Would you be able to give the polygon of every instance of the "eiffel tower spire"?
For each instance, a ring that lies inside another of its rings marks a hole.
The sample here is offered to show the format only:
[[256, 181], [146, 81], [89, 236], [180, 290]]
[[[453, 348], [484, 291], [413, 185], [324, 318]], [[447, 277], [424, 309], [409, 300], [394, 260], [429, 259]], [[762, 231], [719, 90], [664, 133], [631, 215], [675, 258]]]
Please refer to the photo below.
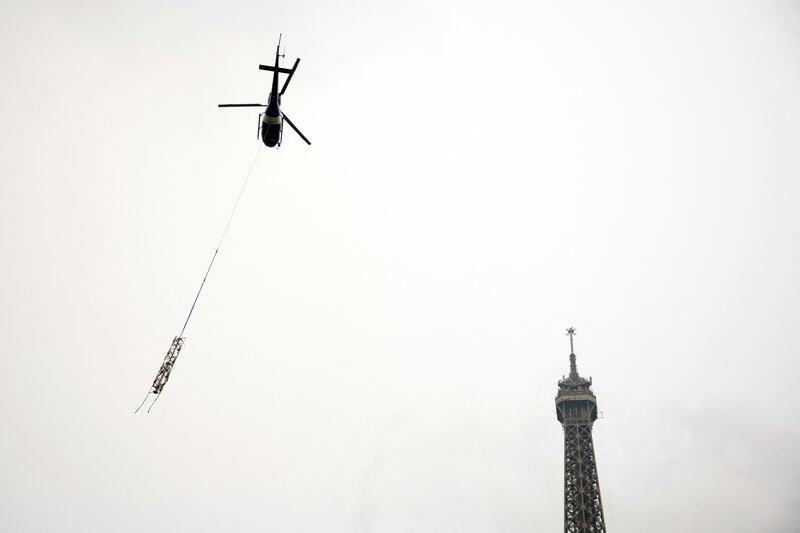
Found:
[[567, 328], [567, 334], [570, 338], [570, 379], [578, 379], [579, 375], [577, 371], [576, 358], [574, 351], [574, 336], [576, 335], [576, 331], [574, 327], [569, 327], [571, 328]]

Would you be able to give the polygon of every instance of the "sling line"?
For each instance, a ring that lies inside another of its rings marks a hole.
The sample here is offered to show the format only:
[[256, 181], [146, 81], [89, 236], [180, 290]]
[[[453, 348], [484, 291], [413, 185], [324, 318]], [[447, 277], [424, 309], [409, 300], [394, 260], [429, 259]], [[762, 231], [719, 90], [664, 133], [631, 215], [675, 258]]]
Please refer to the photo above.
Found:
[[179, 335], [173, 339], [172, 343], [151, 387], [142, 402], [134, 413], [139, 411], [151, 393], [156, 396], [147, 411], [148, 413], [160, 396], [169, 378], [172, 369], [185, 340], [184, 334], [203, 288], [233, 219], [257, 161], [261, 148], [259, 144], [244, 181], [228, 218], [224, 229], [216, 247], [202, 281], [199, 287]]

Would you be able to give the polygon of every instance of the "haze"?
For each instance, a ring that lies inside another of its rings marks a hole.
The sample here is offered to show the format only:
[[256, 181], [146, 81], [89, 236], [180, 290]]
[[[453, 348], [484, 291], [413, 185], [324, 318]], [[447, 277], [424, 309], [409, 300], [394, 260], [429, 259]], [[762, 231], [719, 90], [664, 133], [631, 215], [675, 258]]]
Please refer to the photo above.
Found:
[[[609, 532], [785, 532], [798, 530], [800, 368], [798, 364], [800, 112], [800, 8], [790, 1], [572, 2], [341, 2], [26, 2], [7, 0], [0, 5], [0, 161], [0, 312], [0, 414], [0, 530], [18, 532], [544, 532], [562, 529], [562, 435], [553, 404], [557, 380], [568, 371], [567, 327], [575, 325], [579, 371], [592, 377], [601, 412], [593, 434]], [[255, 110], [220, 110], [216, 104], [265, 100], [270, 77], [256, 66], [271, 61], [281, 31], [290, 61], [302, 57], [282, 107], [314, 144], [308, 147], [287, 128], [282, 148], [263, 151], [187, 332], [186, 344], [162, 398], [149, 415], [133, 415], [184, 318], [258, 144]]]

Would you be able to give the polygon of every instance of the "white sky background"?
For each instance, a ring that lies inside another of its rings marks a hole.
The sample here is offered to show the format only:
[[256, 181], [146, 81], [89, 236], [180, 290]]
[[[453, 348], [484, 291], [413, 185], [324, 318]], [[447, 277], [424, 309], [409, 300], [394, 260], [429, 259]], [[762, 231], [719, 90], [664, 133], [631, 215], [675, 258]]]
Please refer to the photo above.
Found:
[[[351, 2], [4, 2], [0, 7], [0, 162], [0, 384], [4, 393], [0, 447], [0, 530], [9, 531], [539, 532], [562, 528], [562, 434], [553, 409], [557, 381], [568, 369], [566, 327], [575, 324], [579, 371], [593, 379], [603, 417], [594, 428], [607, 524], [610, 532], [795, 531], [800, 500], [800, 369], [798, 364], [800, 108], [800, 8], [796, 2]], [[270, 62], [281, 30], [290, 60], [303, 58], [284, 100], [284, 110], [315, 144], [308, 148], [288, 128], [280, 151], [264, 149], [187, 333], [187, 342], [162, 398], [149, 416], [133, 415], [183, 320], [257, 146], [255, 110], [217, 110], [216, 103], [265, 100], [269, 78], [256, 64]]]

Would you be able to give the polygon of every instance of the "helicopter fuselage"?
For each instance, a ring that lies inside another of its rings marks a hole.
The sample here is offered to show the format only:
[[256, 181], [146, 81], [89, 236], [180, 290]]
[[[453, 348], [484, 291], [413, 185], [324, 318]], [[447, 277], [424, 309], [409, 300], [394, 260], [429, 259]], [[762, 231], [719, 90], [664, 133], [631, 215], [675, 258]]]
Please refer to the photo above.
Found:
[[[273, 84], [273, 91], [270, 95], [268, 105], [266, 110], [263, 114], [261, 124], [261, 138], [264, 144], [268, 147], [274, 147], [280, 144], [282, 135], [282, 117], [279, 106], [280, 96], [275, 89], [275, 84]], [[278, 77], [276, 72], [275, 77]]]
[[271, 87], [271, 93], [269, 94], [267, 107], [262, 117], [261, 130], [261, 137], [264, 144], [268, 147], [273, 147], [280, 145], [282, 134], [282, 115], [280, 111], [280, 95], [278, 87], [280, 67], [280, 42], [276, 51], [272, 82]]

